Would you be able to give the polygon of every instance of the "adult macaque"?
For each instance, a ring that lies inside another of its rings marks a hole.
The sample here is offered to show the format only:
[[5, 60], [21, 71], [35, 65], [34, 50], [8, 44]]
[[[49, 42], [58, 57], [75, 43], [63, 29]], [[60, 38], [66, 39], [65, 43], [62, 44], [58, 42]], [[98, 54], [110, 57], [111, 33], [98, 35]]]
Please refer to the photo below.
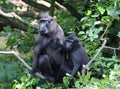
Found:
[[73, 33], [69, 35], [66, 39], [64, 45], [64, 49], [66, 50], [68, 57], [68, 59], [67, 66], [63, 65], [61, 67], [62, 69], [66, 71], [66, 72], [70, 74], [74, 77], [76, 74], [78, 70], [82, 75], [83, 64], [84, 65], [86, 65], [88, 62], [88, 56], [81, 44], [79, 42], [75, 34], [76, 33]]
[[[60, 44], [62, 45], [64, 41], [64, 33], [62, 29], [59, 24], [57, 24], [53, 16], [52, 18], [48, 13], [42, 13], [40, 17], [41, 17], [40, 19], [40, 23], [38, 31], [38, 36], [36, 38], [34, 46], [34, 50], [33, 65], [32, 70], [30, 72], [31, 74], [35, 74], [38, 70], [39, 66], [39, 62], [38, 61], [45, 59], [47, 59], [45, 58], [49, 56], [48, 55], [44, 55], [45, 53], [45, 49], [49, 43], [52, 39], [57, 39], [55, 38], [59, 39]], [[49, 69], [47, 70], [52, 72], [51, 68], [47, 68]], [[46, 61], [47, 64], [45, 65], [50, 64], [48, 63], [47, 62], [50, 60], [46, 60]]]

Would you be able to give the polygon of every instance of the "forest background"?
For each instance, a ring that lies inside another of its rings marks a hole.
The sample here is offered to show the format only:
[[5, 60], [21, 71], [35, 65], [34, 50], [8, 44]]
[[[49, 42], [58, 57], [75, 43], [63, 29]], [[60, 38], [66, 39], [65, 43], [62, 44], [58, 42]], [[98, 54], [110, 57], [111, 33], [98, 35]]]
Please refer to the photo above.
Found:
[[37, 30], [39, 23], [39, 17], [41, 12], [45, 11], [49, 11], [51, 15], [56, 17], [56, 21], [60, 24], [64, 31], [66, 36], [75, 31], [80, 42], [84, 47], [89, 57], [90, 62], [86, 67], [89, 71], [87, 75], [81, 76], [78, 72], [78, 78], [74, 78], [74, 83], [73, 88], [88, 89], [120, 89], [120, 0], [1, 0], [0, 3], [0, 89], [17, 89], [15, 88], [22, 89], [64, 89], [69, 88], [69, 81], [71, 80], [71, 76], [65, 76], [63, 79], [63, 85], [55, 85], [51, 83], [47, 82], [43, 82], [39, 74], [36, 76], [31, 76], [29, 73], [30, 66], [32, 66], [33, 54], [33, 47], [35, 38], [37, 35]]

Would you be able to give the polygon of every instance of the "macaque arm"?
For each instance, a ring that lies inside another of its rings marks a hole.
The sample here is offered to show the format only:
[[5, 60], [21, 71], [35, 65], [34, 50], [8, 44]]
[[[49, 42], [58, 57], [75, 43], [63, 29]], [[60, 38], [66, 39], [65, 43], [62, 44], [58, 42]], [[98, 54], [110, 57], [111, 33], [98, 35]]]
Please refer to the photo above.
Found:
[[34, 49], [33, 64], [33, 66], [31, 71], [30, 72], [31, 74], [35, 74], [37, 72], [38, 62], [39, 57], [38, 59], [40, 52], [41, 54], [42, 45], [40, 41], [39, 37], [38, 37], [35, 42]]

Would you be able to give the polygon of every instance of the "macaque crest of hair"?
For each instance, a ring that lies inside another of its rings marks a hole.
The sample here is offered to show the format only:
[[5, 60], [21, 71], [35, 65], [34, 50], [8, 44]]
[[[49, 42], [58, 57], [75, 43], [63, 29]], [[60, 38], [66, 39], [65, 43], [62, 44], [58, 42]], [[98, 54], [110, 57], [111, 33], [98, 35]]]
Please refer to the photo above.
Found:
[[40, 18], [51, 18], [51, 15], [50, 17], [49, 12], [43, 12], [40, 14]]

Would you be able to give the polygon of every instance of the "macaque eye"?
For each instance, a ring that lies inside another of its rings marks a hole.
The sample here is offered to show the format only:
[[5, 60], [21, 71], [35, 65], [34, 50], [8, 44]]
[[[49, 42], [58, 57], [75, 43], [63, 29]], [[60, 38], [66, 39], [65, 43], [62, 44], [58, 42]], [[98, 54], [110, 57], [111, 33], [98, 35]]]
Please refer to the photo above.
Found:
[[52, 21], [47, 20], [46, 23], [50, 23]]
[[49, 24], [51, 21], [48, 21]]
[[49, 23], [51, 22], [51, 20], [47, 20], [44, 22]]
[[46, 20], [40, 20], [40, 23], [50, 23], [52, 21]]
[[46, 21], [44, 20], [40, 20], [40, 23], [44, 23]]

